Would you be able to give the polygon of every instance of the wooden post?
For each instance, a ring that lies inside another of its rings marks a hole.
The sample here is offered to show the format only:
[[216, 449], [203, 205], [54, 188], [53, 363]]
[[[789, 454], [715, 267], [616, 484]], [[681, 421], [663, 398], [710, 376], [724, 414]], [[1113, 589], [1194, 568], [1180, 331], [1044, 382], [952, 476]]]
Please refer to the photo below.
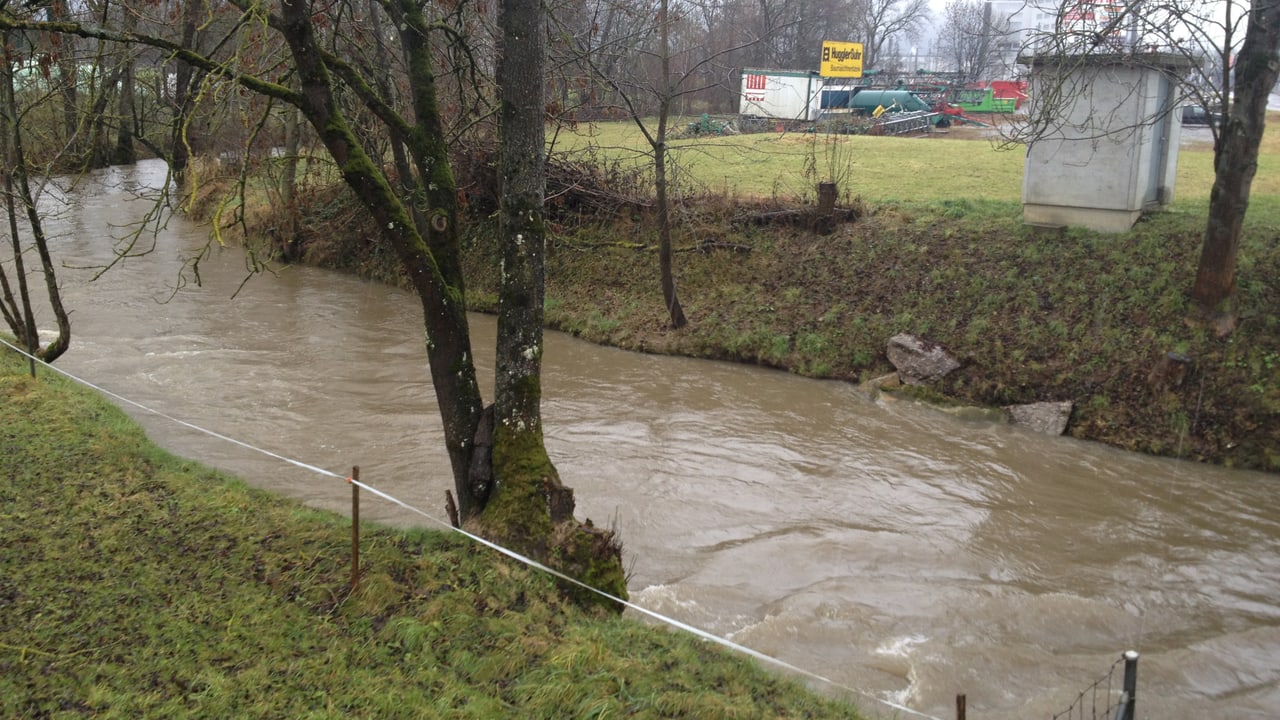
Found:
[[958, 694], [956, 697], [956, 714], [957, 720], [966, 720], [966, 694]]
[[356, 482], [351, 482], [352, 488], [352, 536], [351, 559], [351, 588], [353, 592], [357, 589], [359, 576], [359, 487], [356, 483], [359, 479], [359, 466], [353, 466], [351, 479]]
[[1193, 366], [1194, 362], [1190, 357], [1184, 354], [1175, 352], [1168, 352], [1152, 366], [1147, 379], [1152, 389], [1158, 391], [1179, 389], [1183, 384], [1189, 369]]
[[815, 233], [826, 235], [834, 231], [834, 211], [838, 193], [837, 185], [833, 182], [822, 182], [817, 185], [818, 198], [816, 211], [813, 218], [812, 228]]

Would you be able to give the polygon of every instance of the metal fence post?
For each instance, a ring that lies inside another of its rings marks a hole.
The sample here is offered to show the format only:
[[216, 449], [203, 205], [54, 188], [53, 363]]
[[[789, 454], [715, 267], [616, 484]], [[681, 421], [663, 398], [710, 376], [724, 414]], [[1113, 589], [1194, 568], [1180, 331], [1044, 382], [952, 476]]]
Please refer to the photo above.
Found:
[[353, 466], [351, 475], [352, 483], [352, 535], [351, 558], [351, 588], [353, 592], [358, 588], [359, 576], [359, 488], [358, 484], [360, 476], [358, 466]]
[[1136, 720], [1136, 698], [1137, 666], [1139, 653], [1133, 650], [1129, 650], [1124, 655], [1125, 664], [1122, 701], [1117, 710], [1117, 720]]

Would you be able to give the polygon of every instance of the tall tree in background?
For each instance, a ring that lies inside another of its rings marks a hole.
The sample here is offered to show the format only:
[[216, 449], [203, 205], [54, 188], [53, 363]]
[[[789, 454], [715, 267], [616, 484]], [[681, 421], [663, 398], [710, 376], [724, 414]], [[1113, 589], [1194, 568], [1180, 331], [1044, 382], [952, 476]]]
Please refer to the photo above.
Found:
[[977, 81], [987, 76], [1000, 40], [1008, 34], [1008, 19], [993, 18], [992, 3], [981, 0], [953, 0], [945, 5], [944, 22], [937, 40], [937, 52], [951, 62], [967, 83]]
[[659, 113], [656, 132], [650, 133], [644, 122], [633, 115], [649, 143], [653, 153], [658, 220], [660, 278], [664, 301], [672, 328], [679, 329], [686, 325], [687, 321], [678, 297], [672, 266], [672, 249], [668, 161], [668, 127], [670, 120], [672, 102], [675, 91], [671, 74], [671, 57], [670, 36], [672, 21], [669, 0], [659, 0], [658, 29], [659, 44], [658, 55], [660, 70], [658, 90]]
[[[59, 87], [62, 99], [62, 129], [65, 146], [70, 147], [77, 133], [79, 121], [77, 79], [78, 61], [73, 44], [75, 38], [64, 38], [68, 41], [63, 43], [63, 36], [53, 35], [49, 38], [51, 42], [51, 56], [59, 71]], [[70, 9], [66, 0], [52, 0], [49, 9], [51, 20], [66, 20], [70, 18]]]
[[860, 0], [853, 8], [854, 12], [856, 37], [863, 43], [863, 67], [874, 68], [883, 65], [882, 51], [888, 42], [908, 40], [916, 37], [930, 15], [928, 0]]
[[[575, 48], [581, 62], [593, 71], [595, 80], [607, 86], [645, 138], [654, 173], [654, 200], [658, 238], [659, 280], [670, 327], [679, 329], [688, 323], [680, 301], [673, 266], [673, 166], [670, 142], [671, 120], [677, 104], [684, 97], [701, 93], [710, 85], [718, 85], [733, 73], [722, 61], [756, 42], [749, 37], [737, 45], [721, 46], [715, 52], [701, 42], [696, 17], [672, 8], [670, 0], [658, 0], [656, 11], [649, 22], [633, 25], [633, 37], [615, 37], [612, 43], [580, 43]], [[683, 8], [690, 11], [698, 6], [688, 5]], [[690, 25], [696, 32], [687, 32]]]
[[[203, 75], [199, 69], [179, 56], [175, 61], [174, 76], [174, 87], [169, 103], [172, 115], [169, 143], [169, 168], [181, 186], [185, 181], [190, 152], [190, 145], [187, 132], [189, 119], [194, 105], [194, 86], [198, 84]], [[177, 6], [168, 10], [170, 16], [178, 21], [180, 31], [177, 46], [200, 52], [198, 24], [204, 4], [201, 0], [181, 0]]]

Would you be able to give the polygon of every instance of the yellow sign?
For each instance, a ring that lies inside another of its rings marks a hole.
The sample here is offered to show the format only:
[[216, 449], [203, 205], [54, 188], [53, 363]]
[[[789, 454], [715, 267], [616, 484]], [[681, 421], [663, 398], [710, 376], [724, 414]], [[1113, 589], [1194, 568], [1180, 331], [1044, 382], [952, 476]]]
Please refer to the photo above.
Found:
[[863, 47], [861, 43], [831, 41], [823, 41], [820, 70], [821, 77], [839, 77], [858, 78], [862, 77], [862, 69]]

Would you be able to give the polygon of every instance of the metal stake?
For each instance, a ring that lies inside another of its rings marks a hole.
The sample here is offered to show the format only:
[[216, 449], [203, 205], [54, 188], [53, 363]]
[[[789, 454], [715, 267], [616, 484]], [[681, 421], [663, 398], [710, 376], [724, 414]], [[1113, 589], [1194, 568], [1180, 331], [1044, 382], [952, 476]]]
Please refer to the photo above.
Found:
[[359, 484], [359, 466], [353, 466], [351, 478], [352, 482], [352, 536], [351, 559], [351, 588], [353, 592], [357, 589], [359, 576]]
[[1124, 701], [1121, 708], [1117, 713], [1117, 717], [1123, 720], [1136, 720], [1136, 692], [1138, 652], [1131, 650], [1124, 654], [1125, 665], [1124, 682]]

